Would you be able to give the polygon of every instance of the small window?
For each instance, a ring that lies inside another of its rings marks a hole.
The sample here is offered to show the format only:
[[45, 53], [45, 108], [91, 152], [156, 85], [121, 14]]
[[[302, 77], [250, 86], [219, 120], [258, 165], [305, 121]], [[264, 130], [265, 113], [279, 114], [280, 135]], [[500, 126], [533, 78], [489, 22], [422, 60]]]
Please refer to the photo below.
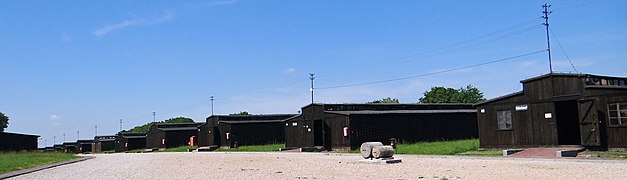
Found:
[[608, 104], [609, 124], [615, 126], [623, 125], [627, 125], [627, 102], [622, 102], [624, 103], [612, 103]]
[[502, 111], [497, 111], [498, 129], [501, 130], [507, 130], [512, 129], [512, 115], [511, 110], [506, 110]]

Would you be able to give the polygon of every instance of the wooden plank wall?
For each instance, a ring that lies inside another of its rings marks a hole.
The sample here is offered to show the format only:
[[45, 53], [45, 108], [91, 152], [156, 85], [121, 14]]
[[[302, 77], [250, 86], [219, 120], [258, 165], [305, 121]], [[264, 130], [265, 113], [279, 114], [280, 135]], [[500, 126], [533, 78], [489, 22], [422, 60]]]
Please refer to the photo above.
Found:
[[24, 135], [20, 134], [8, 133], [0, 133], [0, 151], [10, 151], [31, 150], [37, 150], [37, 136]]
[[[391, 138], [395, 138], [402, 143], [408, 143], [426, 141], [451, 140], [477, 138], [478, 136], [477, 117], [475, 113], [415, 113], [411, 114], [362, 114], [350, 116], [350, 123], [351, 133], [356, 134], [351, 141], [351, 146], [356, 147], [367, 141], [381, 141], [387, 144]], [[359, 136], [364, 133], [368, 136]], [[374, 130], [373, 133], [368, 131]]]
[[191, 136], [197, 136], [198, 129], [194, 129], [192, 130], [185, 130], [169, 131], [165, 131], [165, 148], [173, 148], [183, 146], [188, 146], [189, 141]]
[[261, 145], [279, 143], [285, 143], [285, 126], [283, 122], [273, 122], [271, 123], [235, 123], [231, 124], [232, 141], [237, 141], [239, 146], [250, 145]]
[[325, 146], [329, 147], [333, 150], [349, 150], [351, 146], [351, 143], [349, 139], [350, 136], [344, 137], [343, 127], [349, 127], [348, 116], [344, 115], [340, 115], [327, 113], [326, 117], [324, 122], [328, 127], [325, 132], [326, 134], [325, 141]]

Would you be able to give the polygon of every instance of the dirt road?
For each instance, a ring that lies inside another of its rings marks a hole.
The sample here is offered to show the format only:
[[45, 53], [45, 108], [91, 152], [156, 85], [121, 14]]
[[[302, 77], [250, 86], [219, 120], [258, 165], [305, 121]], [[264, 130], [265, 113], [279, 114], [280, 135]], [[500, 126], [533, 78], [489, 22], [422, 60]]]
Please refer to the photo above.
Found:
[[95, 155], [95, 159], [53, 168], [16, 177], [13, 179], [627, 179], [627, 160], [592, 160], [570, 159], [537, 159], [489, 157], [431, 156], [409, 155], [395, 155], [404, 161], [398, 164], [365, 164], [357, 162], [362, 158], [358, 154], [314, 153], [286, 153], [282, 152], [264, 153], [225, 153], [212, 152], [208, 153], [180, 153], [110, 154]]

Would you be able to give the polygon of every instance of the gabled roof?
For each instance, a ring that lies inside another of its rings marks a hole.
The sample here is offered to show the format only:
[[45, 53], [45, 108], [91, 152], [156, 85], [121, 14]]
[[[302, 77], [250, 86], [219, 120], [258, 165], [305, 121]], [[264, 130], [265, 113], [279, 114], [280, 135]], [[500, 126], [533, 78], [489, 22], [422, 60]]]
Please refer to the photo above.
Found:
[[237, 124], [254, 123], [268, 123], [285, 122], [286, 120], [287, 119], [284, 119], [280, 120], [258, 120], [242, 121], [220, 121], [220, 123], [233, 124]]
[[203, 125], [205, 123], [195, 122], [193, 123], [165, 123], [152, 125], [151, 129], [156, 126], [156, 128], [161, 129], [178, 128], [183, 128], [192, 127], [197, 128]]
[[523, 91], [519, 91], [517, 92], [516, 92], [508, 94], [494, 98], [474, 104], [473, 106], [477, 106], [482, 105], [488, 103], [497, 101], [521, 95], [523, 94]]
[[146, 136], [146, 133], [144, 132], [119, 132], [118, 135], [127, 136]]
[[318, 104], [323, 107], [324, 111], [383, 111], [406, 110], [442, 110], [465, 109], [472, 109], [472, 104], [458, 103], [426, 103], [404, 104], [393, 104], [371, 103], [366, 103], [364, 104]]
[[524, 83], [541, 79], [547, 78], [552, 76], [555, 77], [585, 77], [591, 74], [583, 74], [565, 73], [557, 73], [553, 72], [555, 73], [549, 73], [533, 77], [525, 79], [526, 80], [521, 80], [520, 83]]
[[199, 128], [195, 127], [171, 127], [167, 128], [158, 128], [159, 130], [168, 131], [183, 131], [196, 130]]
[[426, 114], [447, 113], [476, 113], [476, 109], [454, 109], [450, 110], [398, 110], [376, 111], [367, 110], [363, 111], [324, 111], [328, 113], [329, 113], [345, 115], [368, 114]]
[[297, 114], [261, 114], [259, 115], [213, 115], [208, 117], [207, 119], [216, 118], [220, 121], [247, 121], [268, 120], [283, 120], [294, 116]]
[[90, 144], [94, 141], [92, 140], [79, 140], [75, 143], [80, 144], [88, 144], [89, 143]]
[[19, 133], [5, 132], [0, 132], [0, 134], [9, 134], [23, 136], [28, 136], [37, 137], [41, 137], [38, 135], [25, 134]]

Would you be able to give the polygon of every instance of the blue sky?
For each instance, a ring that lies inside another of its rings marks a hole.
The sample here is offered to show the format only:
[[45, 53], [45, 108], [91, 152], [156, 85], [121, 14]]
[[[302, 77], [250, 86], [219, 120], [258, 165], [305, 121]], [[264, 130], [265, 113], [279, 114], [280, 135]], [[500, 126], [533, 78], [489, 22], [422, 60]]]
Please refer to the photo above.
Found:
[[[190, 117], [200, 123], [211, 113], [210, 96], [215, 96], [215, 114], [227, 114], [245, 110], [254, 114], [271, 113], [297, 113], [300, 108], [310, 102], [308, 73], [316, 73], [316, 101], [327, 103], [361, 103], [387, 97], [396, 97], [403, 103], [416, 103], [423, 92], [434, 86], [461, 87], [470, 84], [479, 88], [490, 98], [521, 90], [520, 80], [548, 72], [547, 53], [542, 52], [487, 65], [390, 82], [340, 88], [328, 88], [427, 74], [546, 50], [545, 30], [540, 19], [543, 1], [280, 1], [174, 1], [67, 1], [63, 2], [19, 1], [0, 1], [0, 101], [0, 111], [11, 117], [6, 131], [39, 134], [51, 145], [55, 135], [58, 144], [65, 132], [67, 141], [75, 141], [79, 130], [81, 139], [93, 138], [97, 124], [99, 135], [115, 134], [119, 129], [119, 119], [123, 119], [124, 130], [151, 121], [154, 110], [158, 121], [179, 116]], [[554, 70], [560, 72], [575, 72], [568, 60], [572, 61], [578, 72], [625, 77], [627, 64], [627, 1], [585, 0], [581, 1], [548, 1], [552, 6], [551, 23]]]

